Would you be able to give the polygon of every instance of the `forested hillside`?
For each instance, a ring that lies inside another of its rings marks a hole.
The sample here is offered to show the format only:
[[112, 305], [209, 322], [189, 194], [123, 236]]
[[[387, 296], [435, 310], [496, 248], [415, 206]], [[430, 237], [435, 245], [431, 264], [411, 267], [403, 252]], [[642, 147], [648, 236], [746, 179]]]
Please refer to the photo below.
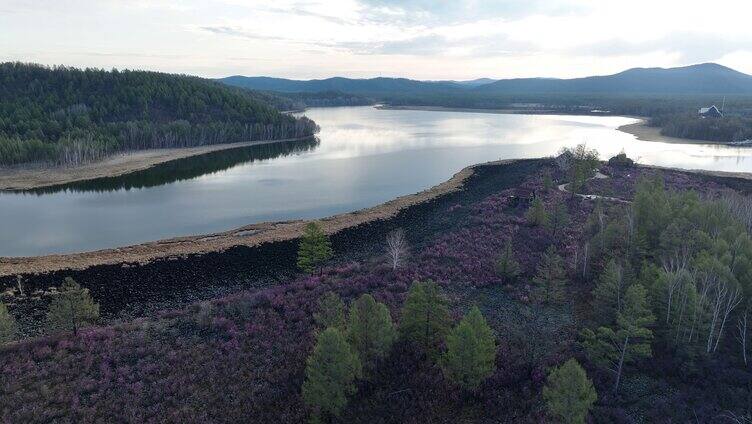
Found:
[[318, 127], [305, 117], [297, 119], [281, 113], [265, 103], [260, 95], [235, 89], [201, 78], [140, 71], [109, 71], [94, 69], [83, 70], [63, 67], [50, 68], [34, 64], [2, 63], [0, 70], [0, 165], [12, 165], [36, 162], [74, 165], [98, 159], [117, 151], [193, 146], [267, 139], [284, 139], [314, 134]]

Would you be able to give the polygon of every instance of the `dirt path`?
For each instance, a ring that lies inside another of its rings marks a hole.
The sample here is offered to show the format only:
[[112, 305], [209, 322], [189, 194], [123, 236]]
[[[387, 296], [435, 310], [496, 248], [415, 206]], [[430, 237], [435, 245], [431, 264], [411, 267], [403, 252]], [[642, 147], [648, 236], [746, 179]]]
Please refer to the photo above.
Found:
[[[629, 204], [632, 202], [627, 200], [619, 198], [592, 194], [576, 194], [574, 195], [584, 199], [591, 200], [601, 199], [607, 201], [615, 202], [620, 203]], [[597, 169], [595, 175], [589, 179], [606, 179], [610, 177], [602, 173]], [[559, 184], [558, 187], [559, 191], [570, 193], [570, 191], [566, 188], [570, 183]]]
[[0, 168], [0, 190], [25, 190], [99, 178], [119, 176], [147, 169], [166, 162], [209, 153], [222, 150], [289, 141], [301, 140], [309, 137], [281, 140], [265, 140], [211, 145], [186, 148], [158, 149], [121, 153], [100, 161], [75, 167]]

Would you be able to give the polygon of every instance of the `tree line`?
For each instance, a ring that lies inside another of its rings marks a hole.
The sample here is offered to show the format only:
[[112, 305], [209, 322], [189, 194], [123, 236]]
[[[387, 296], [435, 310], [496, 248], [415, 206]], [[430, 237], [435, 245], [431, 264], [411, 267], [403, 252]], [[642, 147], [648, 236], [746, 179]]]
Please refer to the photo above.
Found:
[[195, 77], [150, 72], [68, 68], [19, 63], [1, 63], [0, 68], [0, 86], [4, 87], [0, 100], [0, 165], [14, 165], [35, 162], [75, 165], [101, 158], [114, 152], [155, 148], [189, 147], [211, 144], [268, 139], [297, 138], [314, 134], [319, 128], [307, 118], [297, 118], [281, 113], [265, 102], [266, 96], [225, 86], [219, 83]]

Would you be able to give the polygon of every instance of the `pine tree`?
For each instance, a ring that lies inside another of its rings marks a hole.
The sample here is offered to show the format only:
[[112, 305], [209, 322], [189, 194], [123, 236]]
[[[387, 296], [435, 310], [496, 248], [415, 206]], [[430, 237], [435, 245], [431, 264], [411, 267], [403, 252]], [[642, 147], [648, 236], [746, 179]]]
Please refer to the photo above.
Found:
[[302, 387], [302, 395], [306, 405], [313, 409], [313, 417], [318, 418], [325, 416], [338, 416], [347, 403], [347, 397], [355, 393], [356, 389], [354, 381], [361, 376], [361, 365], [357, 355], [351, 348], [340, 331], [335, 328], [331, 327], [322, 332], [317, 338], [317, 342], [312, 353], [308, 358], [305, 373], [305, 380]]
[[543, 180], [542, 181], [544, 190], [547, 191], [551, 190], [554, 186], [552, 178], [550, 173], [546, 172], [543, 176]]
[[528, 223], [533, 226], [545, 226], [549, 220], [548, 215], [542, 202], [539, 197], [536, 196], [533, 200], [530, 207], [526, 213], [525, 217]]
[[299, 246], [297, 264], [300, 269], [307, 273], [311, 273], [318, 269], [327, 261], [333, 257], [333, 253], [329, 239], [317, 223], [311, 222], [306, 225]]
[[570, 220], [565, 202], [558, 202], [555, 206], [553, 211], [554, 212], [550, 214], [546, 223], [546, 226], [551, 233], [552, 237], [556, 238], [556, 237], [562, 229], [568, 225]]
[[388, 354], [396, 337], [396, 332], [388, 308], [382, 303], [377, 303], [370, 294], [364, 294], [351, 305], [350, 310], [347, 338], [354, 350], [358, 355], [365, 371], [373, 370], [377, 362]]
[[496, 262], [496, 271], [499, 276], [501, 276], [504, 282], [512, 282], [519, 276], [521, 272], [519, 264], [515, 259], [511, 244], [511, 240], [508, 240], [505, 246], [505, 248], [502, 254]]
[[649, 308], [645, 289], [638, 283], [628, 288], [625, 294], [623, 308], [617, 315], [616, 323], [613, 328], [604, 326], [600, 327], [594, 332], [588, 328], [582, 331], [583, 340], [582, 344], [590, 359], [601, 367], [611, 370], [615, 375], [614, 393], [618, 391], [624, 366], [652, 356], [651, 343], [653, 334], [649, 327], [656, 320]]
[[597, 399], [597, 394], [591, 381], [584, 370], [573, 357], [561, 366], [552, 370], [548, 377], [547, 383], [542, 392], [549, 415], [557, 421], [566, 424], [584, 424], [588, 413], [593, 404]]
[[608, 262], [595, 287], [592, 293], [593, 297], [593, 310], [596, 321], [603, 325], [610, 325], [614, 323], [618, 314], [622, 308], [625, 287], [622, 267], [613, 259]]
[[5, 304], [0, 301], [0, 345], [14, 340], [17, 334], [18, 327], [16, 322], [13, 316], [9, 312]]
[[564, 301], [564, 285], [567, 280], [562, 258], [558, 254], [553, 246], [550, 246], [542, 256], [537, 269], [537, 273], [533, 280], [538, 289], [538, 298], [546, 302], [559, 303]]
[[346, 327], [345, 306], [339, 295], [333, 292], [327, 292], [319, 298], [318, 305], [318, 311], [314, 315], [314, 320], [317, 326], [321, 330], [331, 327], [333, 327], [343, 332], [345, 331]]
[[99, 318], [99, 305], [93, 301], [87, 288], [81, 288], [72, 278], [67, 277], [62, 285], [58, 294], [53, 298], [47, 315], [48, 327], [51, 331], [72, 331], [75, 335], [80, 327], [96, 323]]
[[492, 330], [487, 324], [478, 307], [473, 307], [457, 326], [450, 331], [446, 338], [447, 349], [441, 359], [441, 365], [446, 377], [466, 390], [475, 389], [480, 383], [494, 372], [495, 366], [496, 344]]
[[446, 299], [441, 293], [440, 289], [436, 283], [429, 281], [427, 282], [414, 282], [409, 292], [402, 309], [402, 316], [399, 328], [400, 337], [419, 346], [433, 358], [437, 353], [439, 345], [449, 330], [451, 322], [448, 309], [448, 303]]

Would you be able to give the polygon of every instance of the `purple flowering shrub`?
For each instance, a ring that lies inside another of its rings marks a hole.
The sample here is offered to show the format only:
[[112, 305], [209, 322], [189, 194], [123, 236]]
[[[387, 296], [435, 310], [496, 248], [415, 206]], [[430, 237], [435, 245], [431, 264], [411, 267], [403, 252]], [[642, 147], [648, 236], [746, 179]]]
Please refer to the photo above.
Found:
[[[164, 311], [156, 316], [111, 326], [86, 328], [77, 336], [66, 334], [34, 339], [0, 348], [0, 415], [4, 422], [302, 422], [308, 417], [300, 395], [306, 360], [314, 341], [313, 315], [320, 295], [333, 290], [347, 302], [367, 292], [388, 306], [396, 322], [411, 282], [430, 278], [443, 286], [457, 319], [471, 305], [479, 305], [498, 337], [497, 371], [470, 397], [446, 382], [438, 368], [426, 364], [412, 348], [400, 342], [377, 369], [372, 380], [359, 382], [359, 392], [345, 412], [343, 421], [388, 419], [401, 422], [446, 421], [487, 418], [545, 421], [537, 402], [547, 368], [572, 356], [576, 338], [575, 309], [582, 296], [571, 296], [576, 305], [548, 306], [531, 304], [532, 279], [541, 255], [552, 242], [571, 270], [575, 253], [583, 244], [583, 229], [594, 204], [555, 189], [544, 192], [540, 178], [533, 176], [516, 188], [500, 191], [470, 205], [452, 206], [453, 211], [466, 207], [467, 219], [459, 225], [435, 236], [411, 256], [409, 264], [393, 271], [383, 258], [374, 256], [365, 262], [340, 262], [324, 269], [321, 275], [300, 277], [272, 288], [243, 292], [176, 310]], [[549, 211], [557, 201], [566, 203], [571, 223], [553, 240], [545, 228], [527, 226], [524, 216], [531, 194], [538, 192]], [[514, 284], [503, 284], [495, 272], [495, 262], [509, 239], [523, 274]], [[636, 179], [611, 169], [614, 191], [628, 195]], [[573, 273], [568, 290], [581, 292], [580, 282]], [[687, 183], [677, 177], [677, 184]]]

